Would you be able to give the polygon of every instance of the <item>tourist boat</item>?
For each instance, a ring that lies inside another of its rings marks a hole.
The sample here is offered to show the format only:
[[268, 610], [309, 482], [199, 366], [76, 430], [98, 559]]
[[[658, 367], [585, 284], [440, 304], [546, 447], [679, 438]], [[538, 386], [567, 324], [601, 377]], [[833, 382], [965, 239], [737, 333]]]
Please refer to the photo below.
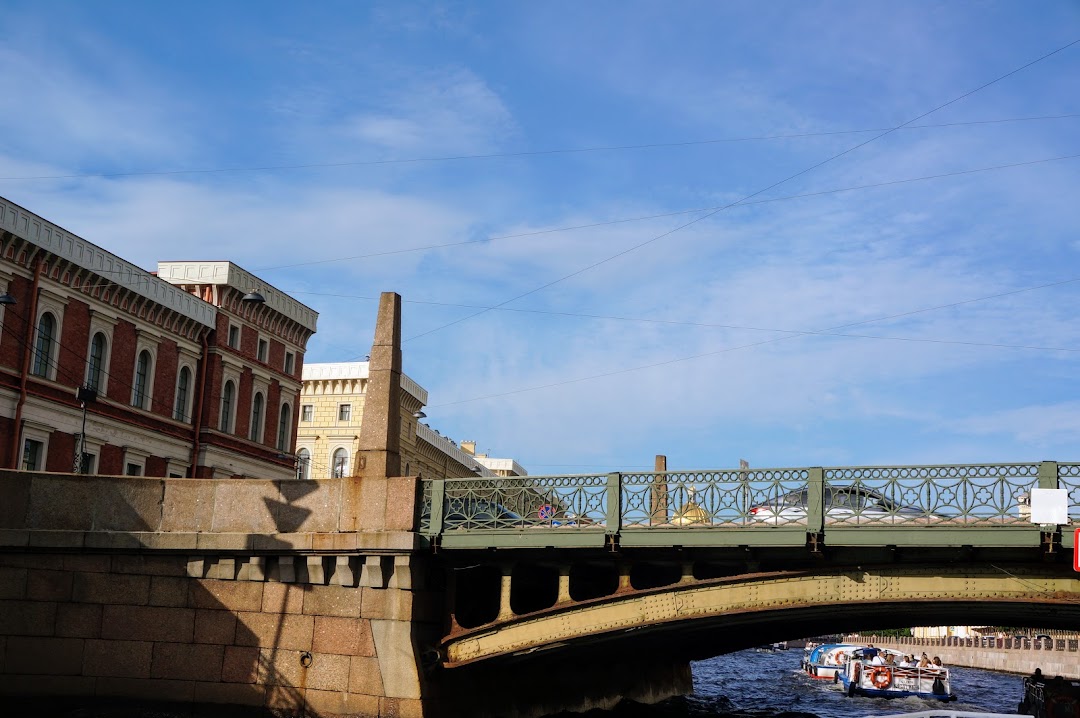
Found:
[[852, 654], [862, 647], [852, 644], [822, 644], [815, 647], [807, 649], [802, 662], [802, 668], [811, 678], [823, 680], [831, 680], [835, 681], [838, 674], [843, 671], [844, 666]]
[[899, 665], [899, 659], [904, 655], [898, 652], [882, 649], [878, 651], [881, 656], [894, 655], [894, 664], [874, 665], [862, 654], [865, 649], [861, 647], [849, 656], [845, 666], [837, 675], [838, 682], [842, 683], [848, 696], [860, 695], [871, 697], [916, 697], [947, 701], [957, 700], [950, 687], [948, 669], [943, 667], [906, 667]]

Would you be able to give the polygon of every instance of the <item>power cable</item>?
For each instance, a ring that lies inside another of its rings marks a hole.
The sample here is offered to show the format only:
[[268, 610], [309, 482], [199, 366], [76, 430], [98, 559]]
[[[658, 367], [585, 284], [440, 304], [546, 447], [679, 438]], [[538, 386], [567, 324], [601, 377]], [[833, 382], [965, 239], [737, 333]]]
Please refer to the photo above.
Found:
[[[578, 270], [499, 303], [496, 308], [524, 298], [596, 268], [664, 238], [724, 211], [729, 208], [742, 203], [796, 178], [809, 173], [881, 138], [889, 135], [904, 127], [975, 94], [1013, 75], [1077, 44], [1080, 40], [1075, 40], [1058, 48], [979, 86], [913, 118], [847, 149], [837, 153], [796, 173], [758, 190], [741, 199], [718, 208], [711, 212], [651, 238]], [[484, 310], [413, 336], [404, 341], [409, 341], [430, 335], [447, 328], [468, 321], [490, 310]]]
[[869, 319], [852, 322], [818, 331], [795, 332], [784, 336], [693, 355], [557, 382], [433, 405], [428, 408], [437, 408], [508, 396], [630, 373], [756, 347], [802, 336], [812, 335], [883, 339], [888, 340], [1005, 348], [1076, 352], [1080, 349], [1040, 347], [944, 340], [837, 334], [839, 330], [963, 305], [1076, 282], [1080, 277], [1052, 283], [994, 294], [984, 297], [976, 298]]
[[[255, 172], [426, 163], [571, 154], [696, 146], [714, 144], [837, 136], [901, 129], [897, 128], [869, 128], [863, 129], [783, 134], [629, 145], [596, 146], [592, 147], [496, 153], [353, 161], [330, 163], [310, 163], [286, 165], [273, 165], [148, 171], [75, 173], [58, 175], [14, 176], [0, 177], [0, 181], [19, 181], [65, 179], [110, 178], [142, 176], [164, 176]], [[1080, 117], [1077, 113], [1066, 114], [905, 126], [900, 126], [906, 129], [924, 129], [1066, 119]]]
[[[487, 309], [503, 312], [601, 320], [645, 323], [666, 325], [784, 333], [808, 335], [813, 334], [824, 335], [824, 332], [807, 331], [745, 325], [620, 316], [531, 309], [512, 308], [438, 302], [421, 300], [402, 300], [408, 304], [474, 309]], [[1080, 281], [1080, 277], [954, 302], [949, 304], [915, 310], [867, 321], [874, 322], [959, 306], [1036, 290], [1055, 287]], [[290, 289], [289, 294], [303, 294], [339, 298], [378, 301], [378, 297], [310, 292]], [[854, 335], [828, 334], [832, 336], [856, 336]], [[1073, 351], [1068, 348], [1061, 351]]]
[[[478, 239], [377, 252], [362, 255], [316, 260], [258, 268], [251, 271], [263, 272], [298, 267], [357, 260], [476, 244], [486, 244], [494, 241], [527, 237], [670, 217], [722, 209], [722, 205], [620, 219], [503, 235], [499, 235]], [[740, 206], [762, 204], [902, 184], [1033, 165], [1079, 158], [1080, 154], [1068, 155], [1014, 163], [881, 182], [743, 202]]]

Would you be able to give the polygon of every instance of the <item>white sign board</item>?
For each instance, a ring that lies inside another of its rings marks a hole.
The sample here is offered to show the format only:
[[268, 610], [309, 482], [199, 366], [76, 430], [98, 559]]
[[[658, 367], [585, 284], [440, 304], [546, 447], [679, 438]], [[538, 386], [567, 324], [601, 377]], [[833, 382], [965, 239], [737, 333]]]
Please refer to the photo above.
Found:
[[1036, 488], [1031, 490], [1031, 522], [1037, 524], [1068, 524], [1068, 491], [1064, 489], [1044, 489]]

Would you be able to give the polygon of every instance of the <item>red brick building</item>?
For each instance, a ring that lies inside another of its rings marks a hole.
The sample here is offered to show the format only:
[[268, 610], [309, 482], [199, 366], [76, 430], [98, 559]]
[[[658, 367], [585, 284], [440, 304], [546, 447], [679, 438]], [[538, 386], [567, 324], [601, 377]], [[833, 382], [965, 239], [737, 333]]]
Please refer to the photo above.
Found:
[[65, 472], [185, 477], [293, 478], [298, 401], [305, 344], [316, 329], [317, 313], [230, 262], [161, 262], [156, 273], [148, 272], [0, 197], [0, 346], [0, 467]]

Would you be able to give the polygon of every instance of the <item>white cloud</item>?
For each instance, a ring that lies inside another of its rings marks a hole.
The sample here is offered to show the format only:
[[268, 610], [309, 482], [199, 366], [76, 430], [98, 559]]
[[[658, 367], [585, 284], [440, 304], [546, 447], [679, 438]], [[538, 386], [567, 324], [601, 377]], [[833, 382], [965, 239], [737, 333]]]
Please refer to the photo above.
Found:
[[82, 36], [68, 46], [48, 43], [29, 48], [12, 44], [0, 45], [0, 76], [5, 77], [5, 94], [14, 101], [0, 117], [0, 132], [8, 137], [7, 147], [18, 147], [23, 156], [67, 165], [68, 171], [85, 167], [92, 170], [141, 167], [148, 159], [157, 164], [177, 161], [192, 146], [182, 118], [187, 115], [185, 108], [152, 78], [139, 72], [139, 64], [112, 48], [103, 47], [92, 38]]
[[517, 130], [512, 115], [498, 95], [483, 80], [467, 69], [457, 68], [439, 71], [400, 73], [400, 83], [394, 83], [380, 95], [364, 103], [369, 107], [346, 118], [340, 132], [363, 142], [396, 152], [434, 152], [438, 154], [491, 151], [513, 136]]
[[1076, 445], [1080, 440], [1080, 401], [1066, 401], [1043, 405], [1034, 405], [999, 411], [993, 411], [949, 423], [949, 428], [960, 433], [974, 436], [1003, 437], [1025, 444], [1034, 449], [1040, 449], [1052, 445]]

